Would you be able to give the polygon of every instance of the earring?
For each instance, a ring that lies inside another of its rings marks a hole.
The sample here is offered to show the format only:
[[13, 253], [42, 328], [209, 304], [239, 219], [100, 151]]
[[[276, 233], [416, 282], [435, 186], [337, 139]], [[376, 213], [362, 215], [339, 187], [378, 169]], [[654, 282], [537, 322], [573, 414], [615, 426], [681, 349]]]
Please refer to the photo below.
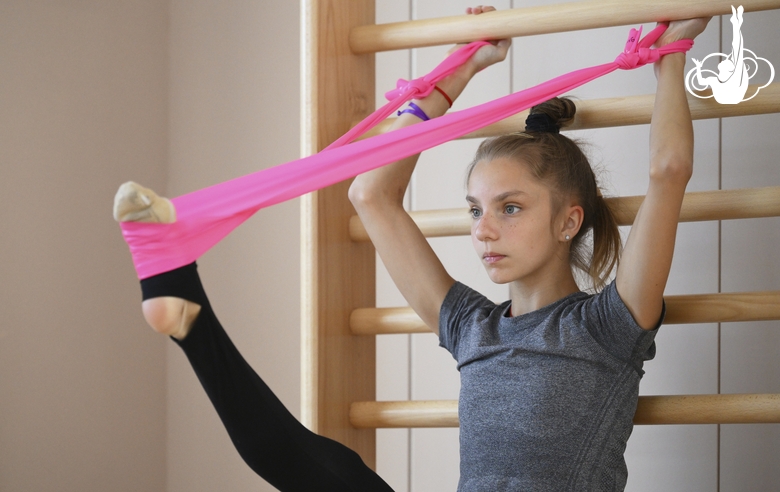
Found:
[[565, 238], [566, 241], [570, 240], [570, 236], [568, 235], [566, 235]]

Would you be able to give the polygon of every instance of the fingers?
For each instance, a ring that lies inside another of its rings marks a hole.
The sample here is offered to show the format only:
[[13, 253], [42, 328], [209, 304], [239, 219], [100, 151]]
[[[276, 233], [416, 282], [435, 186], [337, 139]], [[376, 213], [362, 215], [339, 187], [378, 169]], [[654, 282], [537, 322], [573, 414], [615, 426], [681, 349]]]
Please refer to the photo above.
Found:
[[[507, 56], [508, 50], [511, 45], [511, 39], [503, 39], [499, 40], [491, 40], [490, 43], [494, 46], [483, 46], [474, 57], [480, 71], [488, 66], [501, 61]], [[478, 15], [484, 13], [496, 11], [496, 7], [480, 5], [475, 7], [470, 7], [466, 9], [466, 14], [471, 15]]]
[[705, 30], [710, 18], [700, 18], [674, 21], [670, 23], [668, 29], [655, 44], [656, 48], [681, 39], [694, 39]]
[[504, 39], [498, 40], [495, 45], [503, 55], [502, 58], [505, 57], [512, 43], [512, 39], [510, 38], [506, 38]]
[[480, 5], [475, 7], [470, 7], [466, 9], [466, 14], [471, 15], [478, 15], [482, 13], [487, 12], [496, 11], [495, 7], [491, 6], [484, 6]]

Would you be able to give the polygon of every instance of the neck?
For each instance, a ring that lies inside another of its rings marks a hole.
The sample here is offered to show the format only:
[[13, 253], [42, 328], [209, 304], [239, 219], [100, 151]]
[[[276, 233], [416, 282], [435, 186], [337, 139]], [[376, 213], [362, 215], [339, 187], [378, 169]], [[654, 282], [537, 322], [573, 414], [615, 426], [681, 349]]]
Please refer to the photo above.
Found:
[[537, 279], [520, 279], [510, 283], [511, 316], [522, 315], [539, 309], [580, 290], [575, 281], [569, 265], [566, 263], [565, 267], [555, 272], [546, 272]]

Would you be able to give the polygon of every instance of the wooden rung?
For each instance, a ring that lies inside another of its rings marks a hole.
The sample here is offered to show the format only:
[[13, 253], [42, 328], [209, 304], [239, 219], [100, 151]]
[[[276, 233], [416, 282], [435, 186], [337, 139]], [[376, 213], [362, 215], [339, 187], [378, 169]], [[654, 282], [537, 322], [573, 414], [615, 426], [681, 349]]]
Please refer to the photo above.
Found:
[[[686, 193], [681, 211], [680, 222], [738, 219], [780, 216], [780, 187], [770, 187]], [[410, 215], [426, 237], [435, 237], [465, 235], [470, 235], [471, 219], [466, 208], [460, 209], [434, 210], [411, 212]], [[621, 225], [631, 225], [645, 196], [625, 196], [605, 199]], [[352, 216], [349, 224], [350, 236], [353, 241], [369, 241], [368, 236], [358, 216]]]
[[392, 307], [390, 308], [359, 308], [352, 311], [350, 318], [350, 328], [353, 335], [403, 334], [408, 333], [431, 333], [430, 329], [410, 307]]
[[[780, 319], [780, 291], [766, 291], [764, 292], [730, 293], [666, 296], [667, 312], [664, 324], [683, 324], [775, 320]], [[359, 335], [399, 334], [406, 333], [430, 333], [429, 329], [411, 308], [406, 307], [398, 308], [361, 308], [353, 311], [350, 318], [350, 327], [353, 334]]]
[[[725, 424], [748, 423], [780, 423], [780, 394], [715, 394], [704, 395], [640, 396], [634, 420], [636, 425], [655, 424]], [[350, 423], [357, 428], [406, 428], [459, 427], [457, 400], [440, 401], [354, 402], [350, 408]]]
[[[610, 0], [590, 0], [544, 6], [514, 9], [486, 13], [478, 16], [458, 16], [374, 25], [366, 25], [353, 28], [350, 33], [349, 44], [352, 51], [358, 54], [436, 45], [462, 43], [480, 39], [495, 39], [580, 30], [727, 14], [731, 14], [732, 0], [654, 0], [650, 1]], [[774, 9], [780, 8], [780, 0], [740, 0], [746, 12]]]
[[[589, 129], [646, 124], [650, 123], [655, 94], [634, 96], [576, 101], [577, 110], [574, 120], [563, 130], [572, 130]], [[762, 89], [756, 97], [738, 104], [721, 105], [712, 98], [701, 99], [687, 93], [691, 115], [694, 120], [775, 113], [780, 112], [780, 83], [774, 83]], [[466, 135], [461, 138], [483, 138], [507, 134], [524, 129], [528, 110], [527, 110]], [[387, 132], [396, 118], [389, 118], [361, 137], [363, 138]], [[747, 94], [754, 94], [758, 86], [752, 85], [748, 88]], [[701, 95], [711, 94], [709, 90]]]
[[762, 292], [730, 293], [666, 296], [667, 312], [664, 324], [715, 323], [726, 322], [757, 321], [774, 320], [780, 319], [780, 291], [764, 291]]
[[393, 401], [379, 402], [373, 401], [352, 403], [350, 407], [349, 418], [351, 424], [357, 428], [390, 428], [455, 427], [459, 426], [457, 400], [440, 400], [438, 401]]
[[718, 395], [649, 396], [640, 397], [633, 423], [640, 425], [647, 424], [726, 424], [749, 423], [780, 423], [780, 394], [722, 394]]

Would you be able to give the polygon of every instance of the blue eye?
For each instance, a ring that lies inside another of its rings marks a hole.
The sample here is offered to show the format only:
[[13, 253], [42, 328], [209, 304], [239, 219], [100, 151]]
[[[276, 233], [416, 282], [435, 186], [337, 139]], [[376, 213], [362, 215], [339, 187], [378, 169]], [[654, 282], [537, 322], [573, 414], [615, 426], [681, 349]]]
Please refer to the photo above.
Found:
[[519, 207], [515, 205], [506, 205], [504, 209], [505, 213], [510, 214], [514, 214], [520, 211], [520, 207]]
[[482, 211], [477, 208], [473, 208], [473, 206], [469, 211], [470, 216], [475, 219], [481, 217], [482, 213]]

